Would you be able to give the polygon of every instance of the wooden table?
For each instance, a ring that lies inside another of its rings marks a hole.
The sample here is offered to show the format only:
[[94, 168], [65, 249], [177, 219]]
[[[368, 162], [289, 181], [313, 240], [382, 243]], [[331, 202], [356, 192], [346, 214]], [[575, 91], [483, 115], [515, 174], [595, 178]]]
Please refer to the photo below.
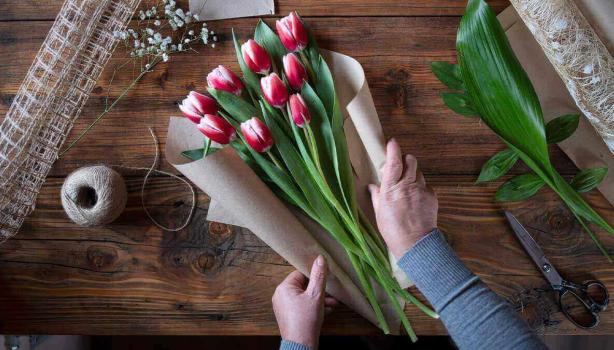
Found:
[[[103, 228], [82, 228], [70, 222], [62, 210], [58, 193], [64, 178], [78, 167], [100, 163], [149, 167], [155, 154], [147, 126], [153, 126], [163, 146], [170, 115], [178, 115], [176, 105], [190, 89], [204, 90], [206, 73], [219, 63], [237, 68], [229, 39], [230, 29], [234, 27], [244, 41], [256, 22], [255, 18], [210, 22], [222, 41], [217, 48], [175, 57], [169, 65], [160, 65], [72, 151], [56, 163], [38, 199], [38, 205], [17, 236], [0, 246], [0, 334], [33, 334], [278, 334], [270, 303], [273, 289], [293, 268], [247, 230], [205, 221], [209, 199], [201, 192], [194, 219], [188, 228], [176, 233], [164, 232], [148, 221], [140, 205], [139, 188], [144, 173], [124, 171], [130, 193], [128, 208], [116, 222]], [[455, 115], [444, 106], [437, 94], [444, 88], [428, 70], [430, 60], [455, 60], [455, 33], [466, 1], [330, 0], [281, 0], [276, 3], [279, 15], [297, 8], [316, 30], [320, 46], [353, 56], [363, 64], [386, 136], [398, 138], [404, 151], [416, 155], [429, 183], [436, 189], [440, 203], [439, 224], [466, 265], [499, 294], [514, 301], [521, 296], [530, 311], [550, 303], [549, 295], [533, 298], [527, 292], [547, 284], [517, 242], [501, 213], [508, 208], [528, 225], [562, 275], [574, 280], [592, 274], [614, 290], [614, 265], [607, 262], [553, 192], [543, 188], [536, 197], [522, 203], [503, 205], [492, 203], [493, 194], [500, 183], [473, 185], [482, 163], [503, 146], [496, 136], [478, 120]], [[61, 4], [61, 0], [0, 1], [0, 114], [4, 115]], [[178, 181], [156, 176], [148, 188], [146, 199], [158, 220], [176, 226], [187, 213], [191, 195]], [[378, 330], [349, 310], [342, 308], [326, 320], [325, 334], [378, 334]], [[110, 74], [121, 58], [115, 55], [72, 132], [74, 137], [101, 111]], [[614, 312], [610, 308], [603, 314], [601, 327], [589, 332], [577, 330], [556, 311], [549, 319], [562, 321], [545, 329], [549, 334], [611, 334], [614, 330]], [[442, 325], [409, 306], [406, 310], [419, 335], [446, 334]], [[614, 209], [599, 193], [593, 192], [585, 197], [610, 223], [614, 223]], [[557, 147], [551, 147], [553, 162], [564, 175], [572, 176], [577, 169]], [[115, 96], [128, 81], [128, 77], [118, 77], [111, 93]], [[614, 240], [598, 230], [610, 252], [614, 253]], [[492, 0], [491, 4], [498, 13], [509, 4], [504, 0]], [[171, 166], [162, 161], [161, 169], [174, 172]], [[519, 165], [511, 173], [519, 174], [527, 170]]]

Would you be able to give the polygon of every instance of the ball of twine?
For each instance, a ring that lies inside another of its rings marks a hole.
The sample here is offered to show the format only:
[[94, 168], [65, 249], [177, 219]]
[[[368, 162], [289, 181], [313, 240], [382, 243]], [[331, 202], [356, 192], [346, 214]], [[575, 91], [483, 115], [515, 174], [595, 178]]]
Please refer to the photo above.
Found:
[[78, 225], [87, 226], [96, 226], [110, 223], [116, 219], [122, 212], [125, 208], [127, 200], [127, 190], [124, 180], [120, 174], [114, 170], [106, 166], [96, 166], [84, 167], [76, 170], [67, 177], [61, 189], [61, 197], [63, 208], [71, 220]]

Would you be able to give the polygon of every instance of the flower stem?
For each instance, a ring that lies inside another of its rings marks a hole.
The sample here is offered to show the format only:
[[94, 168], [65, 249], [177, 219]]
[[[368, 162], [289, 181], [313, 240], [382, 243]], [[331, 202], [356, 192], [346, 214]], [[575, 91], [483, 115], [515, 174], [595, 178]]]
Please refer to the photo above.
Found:
[[301, 59], [304, 65], [307, 69], [308, 73], [313, 84], [317, 83], [316, 82], [316, 76], [310, 61], [307, 57], [304, 52], [304, 50], [302, 50], [298, 52]]
[[151, 70], [156, 64], [160, 62], [160, 59], [156, 59], [150, 63], [150, 67], [142, 70], [141, 72], [119, 96], [113, 101], [113, 103], [100, 114], [97, 117], [85, 130], [80, 133], [78, 137], [67, 146], [64, 150], [59, 153], [58, 158], [60, 158], [67, 152], [72, 148], [94, 127], [106, 114], [112, 110], [115, 106], [143, 77], [146, 73], [151, 72]]

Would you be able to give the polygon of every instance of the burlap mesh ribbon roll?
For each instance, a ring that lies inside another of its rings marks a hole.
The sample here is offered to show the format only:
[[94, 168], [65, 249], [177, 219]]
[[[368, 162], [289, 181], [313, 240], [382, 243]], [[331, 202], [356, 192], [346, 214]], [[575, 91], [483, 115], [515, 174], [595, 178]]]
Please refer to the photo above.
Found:
[[613, 154], [614, 152], [614, 58], [589, 23], [573, 0], [511, 0], [512, 4], [543, 50], [548, 59], [564, 82], [568, 90], [579, 108], [604, 140]]
[[37, 195], [52, 165], [57, 158], [58, 152], [80, 113], [118, 41], [114, 36], [114, 32], [125, 28], [140, 0], [66, 0], [31, 66], [0, 127], [0, 242], [16, 234], [25, 218], [34, 208]]

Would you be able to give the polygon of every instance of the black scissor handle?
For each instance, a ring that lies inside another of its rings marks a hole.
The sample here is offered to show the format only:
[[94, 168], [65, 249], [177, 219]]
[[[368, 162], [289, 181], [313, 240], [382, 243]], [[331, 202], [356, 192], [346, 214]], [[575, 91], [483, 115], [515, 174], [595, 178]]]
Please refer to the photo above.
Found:
[[[568, 319], [577, 326], [583, 328], [593, 328], [598, 325], [599, 321], [598, 313], [606, 309], [609, 302], [609, 295], [606, 287], [600, 281], [594, 280], [589, 280], [580, 284], [564, 281], [558, 289], [559, 293], [559, 305], [561, 310]], [[583, 307], [584, 312], [579, 312], [573, 308]], [[570, 298], [574, 298], [575, 302]]]
[[[559, 292], [559, 305], [560, 309], [565, 316], [569, 320], [578, 327], [586, 329], [590, 329], [596, 327], [599, 323], [599, 317], [598, 312], [593, 311], [590, 304], [590, 301], [576, 293], [577, 289], [567, 288], [562, 288]], [[578, 311], [574, 312], [573, 308], [578, 307], [578, 304], [572, 304], [569, 300], [569, 298], [574, 298], [585, 311], [578, 317]]]

